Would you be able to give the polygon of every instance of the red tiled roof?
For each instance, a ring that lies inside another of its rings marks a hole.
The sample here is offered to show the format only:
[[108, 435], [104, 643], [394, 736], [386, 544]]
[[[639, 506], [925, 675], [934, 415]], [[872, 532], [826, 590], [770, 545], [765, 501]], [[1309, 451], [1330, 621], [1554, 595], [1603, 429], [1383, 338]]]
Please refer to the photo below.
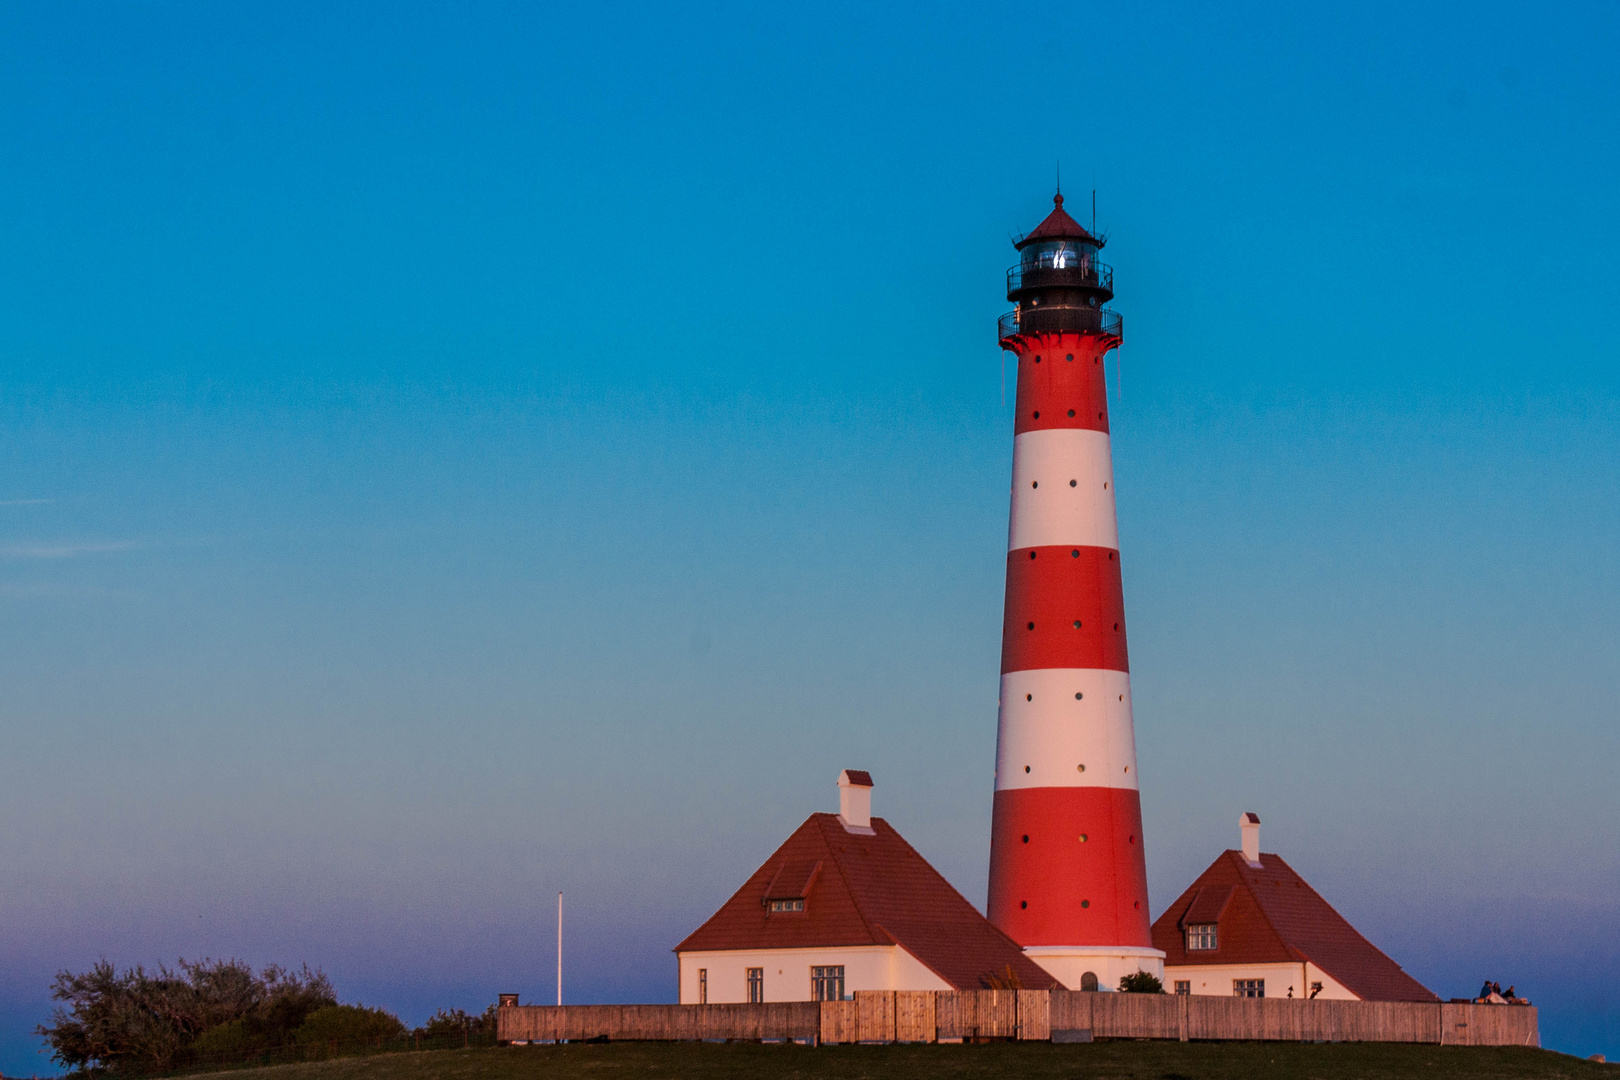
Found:
[[819, 859], [814, 861], [801, 859], [781, 862], [777, 872], [763, 894], [763, 899], [794, 899], [806, 897], [812, 884], [823, 864]]
[[[1061, 988], [1055, 979], [1023, 954], [1018, 945], [990, 923], [882, 818], [872, 818], [873, 836], [846, 832], [835, 814], [819, 813], [809, 817], [713, 916], [676, 947], [675, 951], [744, 950], [898, 944], [955, 989], [980, 989], [992, 974], [1004, 979], [1009, 968], [1023, 989]], [[764, 901], [781, 893], [779, 882], [795, 879], [816, 863], [821, 868], [809, 878], [804, 913], [769, 913]]]
[[1214, 886], [1198, 888], [1191, 903], [1186, 909], [1180, 921], [1180, 925], [1218, 923], [1236, 890], [1236, 886], [1229, 885], [1224, 887]]
[[1020, 249], [1037, 240], [1068, 238], [1088, 240], [1096, 240], [1091, 234], [1062, 209], [1063, 197], [1058, 193], [1054, 198], [1054, 209], [1037, 227], [1019, 240], [1014, 246]]
[[[1226, 850], [1153, 924], [1153, 945], [1166, 953], [1166, 965], [1311, 962], [1364, 1000], [1433, 1002], [1439, 999], [1352, 927], [1277, 854], [1261, 854], [1261, 868], [1252, 868], [1240, 851]], [[1182, 926], [1202, 922], [1217, 922], [1217, 950], [1187, 952]], [[1224, 896], [1218, 916], [1207, 916], [1219, 896]]]
[[874, 787], [870, 773], [864, 770], [845, 769], [843, 773], [851, 786]]

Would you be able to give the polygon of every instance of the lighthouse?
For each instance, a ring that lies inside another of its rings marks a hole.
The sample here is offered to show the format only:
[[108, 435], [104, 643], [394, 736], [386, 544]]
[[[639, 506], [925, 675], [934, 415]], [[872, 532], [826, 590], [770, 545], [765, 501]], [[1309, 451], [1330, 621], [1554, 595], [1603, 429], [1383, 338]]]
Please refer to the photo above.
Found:
[[1017, 388], [988, 908], [988, 917], [1037, 963], [1072, 990], [1112, 989], [1124, 975], [1145, 971], [1162, 978], [1164, 953], [1152, 947], [1103, 358], [1122, 341], [1121, 316], [1104, 306], [1113, 298], [1112, 270], [1097, 259], [1103, 243], [1066, 213], [1059, 193], [1049, 216], [1015, 244], [1020, 259], [1007, 273], [1007, 296], [1017, 307], [998, 322], [998, 342], [1016, 357]]

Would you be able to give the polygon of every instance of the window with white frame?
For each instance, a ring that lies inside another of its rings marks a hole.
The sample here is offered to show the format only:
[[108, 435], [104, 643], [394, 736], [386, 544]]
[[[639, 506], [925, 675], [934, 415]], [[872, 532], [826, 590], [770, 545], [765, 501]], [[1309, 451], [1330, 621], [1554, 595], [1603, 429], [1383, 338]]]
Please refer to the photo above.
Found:
[[764, 998], [763, 983], [763, 968], [754, 967], [745, 969], [749, 1003], [763, 1003]]
[[770, 913], [804, 912], [804, 898], [795, 898], [793, 899], [773, 899], [768, 902], [768, 909]]
[[1189, 924], [1186, 928], [1186, 947], [1188, 951], [1200, 951], [1215, 950], [1217, 946], [1217, 923], [1202, 923], [1200, 924]]
[[1233, 979], [1233, 993], [1235, 997], [1254, 998], [1265, 998], [1265, 983], [1264, 979]]
[[1174, 991], [1176, 995], [1190, 995], [1190, 980], [1177, 980], [1174, 984]]
[[838, 1001], [843, 999], [845, 984], [845, 968], [841, 965], [836, 966], [811, 966], [811, 977], [812, 1001]]
[[706, 968], [699, 968], [697, 974], [697, 1003], [702, 1004], [707, 1004], [707, 972]]

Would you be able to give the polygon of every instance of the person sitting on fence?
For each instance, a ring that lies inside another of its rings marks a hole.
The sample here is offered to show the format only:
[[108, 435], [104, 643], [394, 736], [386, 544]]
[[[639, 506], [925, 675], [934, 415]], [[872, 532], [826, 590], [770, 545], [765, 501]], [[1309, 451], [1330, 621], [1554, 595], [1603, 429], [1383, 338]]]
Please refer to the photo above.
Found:
[[1482, 1003], [1488, 1000], [1492, 990], [1492, 983], [1487, 979], [1483, 984], [1481, 989], [1475, 1000]]
[[1514, 986], [1510, 985], [1502, 996], [1508, 1002], [1514, 1004], [1519, 1004], [1524, 1003], [1524, 999], [1517, 997]]

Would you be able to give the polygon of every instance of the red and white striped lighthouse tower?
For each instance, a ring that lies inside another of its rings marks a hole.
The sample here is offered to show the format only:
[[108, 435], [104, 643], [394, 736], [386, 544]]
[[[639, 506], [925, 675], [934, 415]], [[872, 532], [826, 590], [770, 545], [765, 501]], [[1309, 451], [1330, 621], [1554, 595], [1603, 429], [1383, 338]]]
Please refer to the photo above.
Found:
[[1065, 212], [1058, 194], [1051, 215], [1015, 244], [1021, 258], [1008, 273], [1008, 295], [1017, 308], [999, 321], [999, 341], [1017, 357], [1016, 414], [988, 916], [1035, 960], [1071, 989], [1111, 988], [1125, 975], [1146, 970], [1162, 978], [1163, 952], [1152, 948], [1139, 799], [1103, 356], [1121, 343], [1121, 318], [1102, 306], [1113, 297], [1111, 269], [1096, 259], [1102, 243]]

